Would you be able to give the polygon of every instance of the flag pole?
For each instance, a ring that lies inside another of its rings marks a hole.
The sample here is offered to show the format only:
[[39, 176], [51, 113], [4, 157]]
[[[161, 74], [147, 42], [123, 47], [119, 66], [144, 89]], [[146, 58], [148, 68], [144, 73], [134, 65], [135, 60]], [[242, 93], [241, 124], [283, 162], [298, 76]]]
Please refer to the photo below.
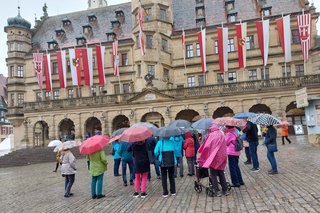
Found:
[[[304, 59], [304, 73], [308, 72], [307, 71], [307, 69], [305, 57], [303, 57]], [[302, 15], [304, 16], [305, 15], [304, 10], [303, 8], [302, 10]], [[308, 48], [307, 51], [309, 51]], [[305, 55], [305, 54], [304, 53], [304, 55]]]

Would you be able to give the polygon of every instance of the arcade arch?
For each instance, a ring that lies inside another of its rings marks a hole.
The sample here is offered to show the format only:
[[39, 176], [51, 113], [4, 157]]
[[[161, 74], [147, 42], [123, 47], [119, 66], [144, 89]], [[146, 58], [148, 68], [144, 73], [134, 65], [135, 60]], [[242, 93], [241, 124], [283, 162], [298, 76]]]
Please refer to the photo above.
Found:
[[48, 124], [44, 121], [39, 121], [35, 123], [34, 127], [33, 136], [34, 134], [33, 141], [33, 146], [36, 147], [44, 147], [45, 145], [45, 141], [49, 139], [49, 129]]
[[145, 114], [144, 114], [141, 119], [141, 122], [148, 122], [153, 124], [158, 127], [163, 127], [164, 125], [164, 119], [162, 115], [160, 113], [156, 112], [150, 112]]
[[95, 131], [102, 131], [102, 126], [101, 122], [98, 118], [94, 117], [89, 117], [85, 122], [85, 135], [92, 136], [95, 134]]
[[215, 119], [221, 117], [232, 117], [234, 114], [233, 110], [231, 108], [227, 107], [223, 106], [225, 107], [220, 107], [215, 110], [212, 116]]
[[194, 119], [198, 119], [199, 113], [197, 111], [190, 109], [185, 109], [187, 110], [182, 110], [176, 115], [175, 120], [181, 119], [186, 120], [190, 122], [197, 121]]
[[124, 115], [119, 115], [115, 117], [112, 122], [112, 131], [114, 131], [118, 129], [126, 127], [130, 127], [130, 122], [128, 118], [129, 117], [127, 117]]
[[255, 104], [257, 105], [253, 105], [249, 110], [249, 112], [260, 113], [272, 114], [272, 111], [271, 110], [267, 105], [263, 104]]
[[70, 119], [66, 118], [62, 120], [61, 120], [58, 127], [59, 131], [59, 134], [60, 140], [65, 141], [66, 141], [68, 137], [71, 133], [71, 131], [75, 129], [75, 127], [74, 122]]

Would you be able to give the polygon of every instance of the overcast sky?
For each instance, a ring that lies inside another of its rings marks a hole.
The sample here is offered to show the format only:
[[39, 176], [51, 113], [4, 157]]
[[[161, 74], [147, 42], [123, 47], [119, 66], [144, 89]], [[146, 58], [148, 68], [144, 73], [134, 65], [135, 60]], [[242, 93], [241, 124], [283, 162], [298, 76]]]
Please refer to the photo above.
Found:
[[[7, 69], [5, 60], [7, 56], [6, 34], [3, 29], [7, 24], [7, 18], [11, 17], [15, 17], [18, 13], [18, 2], [20, 1], [20, 13], [23, 18], [31, 22], [33, 28], [35, 17], [39, 19], [43, 14], [42, 8], [45, 2], [48, 6], [47, 10], [49, 16], [53, 16], [59, 14], [63, 14], [82, 10], [86, 10], [88, 7], [87, 0], [9, 0], [11, 1], [6, 1], [4, 6], [0, 8], [0, 74], [4, 74], [4, 76], [7, 76]], [[131, 0], [108, 0], [108, 5], [120, 4], [121, 3], [128, 2]], [[320, 11], [320, 0], [313, 0], [318, 11]], [[318, 28], [318, 34], [320, 34], [320, 19], [317, 24]]]

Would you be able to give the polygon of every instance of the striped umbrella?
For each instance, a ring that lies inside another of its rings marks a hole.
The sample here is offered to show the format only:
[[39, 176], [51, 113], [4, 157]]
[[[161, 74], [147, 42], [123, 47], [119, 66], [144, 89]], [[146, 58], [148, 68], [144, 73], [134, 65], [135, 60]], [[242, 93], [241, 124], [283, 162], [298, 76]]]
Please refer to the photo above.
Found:
[[249, 121], [255, 124], [263, 126], [270, 126], [276, 124], [280, 124], [281, 122], [281, 120], [269, 114], [256, 114], [256, 115], [249, 117], [248, 120]]

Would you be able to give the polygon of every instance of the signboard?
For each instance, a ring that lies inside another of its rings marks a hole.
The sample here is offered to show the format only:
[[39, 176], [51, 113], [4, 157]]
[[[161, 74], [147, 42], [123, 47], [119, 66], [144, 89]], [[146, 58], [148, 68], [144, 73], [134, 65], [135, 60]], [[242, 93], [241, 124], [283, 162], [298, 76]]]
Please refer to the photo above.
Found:
[[146, 94], [144, 98], [146, 101], [152, 100], [156, 100], [156, 95], [152, 93], [148, 93], [150, 94]]
[[294, 130], [296, 135], [299, 135], [304, 134], [303, 126], [301, 125], [294, 125]]
[[296, 99], [297, 108], [306, 107], [309, 105], [307, 98], [308, 98], [307, 92], [307, 88], [305, 86], [305, 88], [295, 91]]

